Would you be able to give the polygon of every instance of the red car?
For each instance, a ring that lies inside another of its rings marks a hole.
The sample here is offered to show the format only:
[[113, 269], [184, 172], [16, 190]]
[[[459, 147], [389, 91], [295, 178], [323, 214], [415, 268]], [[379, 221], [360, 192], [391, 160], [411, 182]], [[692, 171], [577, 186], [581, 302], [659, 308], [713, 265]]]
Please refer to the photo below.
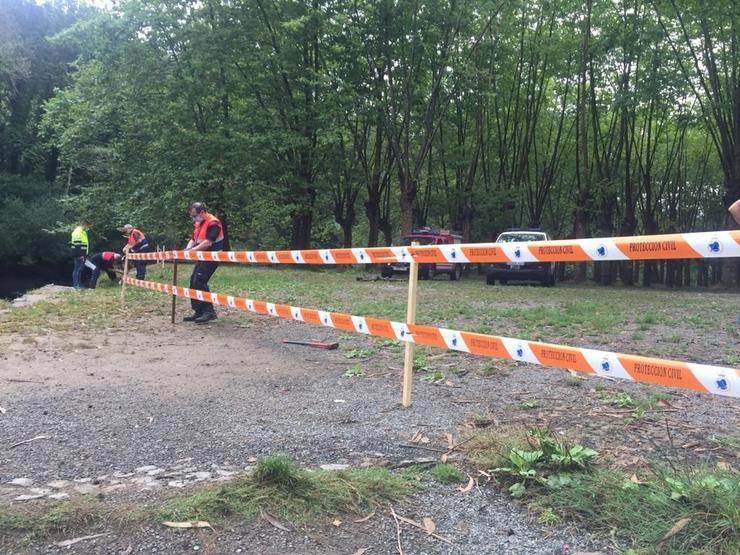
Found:
[[[402, 238], [401, 246], [409, 246], [415, 242], [421, 245], [440, 245], [457, 244], [461, 243], [462, 237], [447, 230], [438, 230], [427, 227], [413, 230], [412, 234], [406, 236]], [[425, 280], [440, 274], [447, 274], [454, 281], [461, 278], [464, 269], [462, 264], [442, 263], [437, 263], [433, 264], [421, 264], [419, 267], [419, 278]], [[396, 262], [383, 266], [381, 270], [382, 277], [390, 278], [395, 274], [408, 273], [410, 264], [406, 263]]]

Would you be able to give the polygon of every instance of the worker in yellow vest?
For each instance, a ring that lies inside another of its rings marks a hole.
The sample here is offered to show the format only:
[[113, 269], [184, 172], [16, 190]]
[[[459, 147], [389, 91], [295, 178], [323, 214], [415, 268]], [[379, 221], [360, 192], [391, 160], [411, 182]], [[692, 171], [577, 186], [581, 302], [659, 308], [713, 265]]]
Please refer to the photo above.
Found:
[[83, 269], [89, 250], [89, 242], [88, 231], [91, 224], [87, 221], [83, 221], [72, 231], [70, 246], [74, 264], [73, 269], [72, 280], [74, 288], [79, 290], [83, 288], [81, 277]]

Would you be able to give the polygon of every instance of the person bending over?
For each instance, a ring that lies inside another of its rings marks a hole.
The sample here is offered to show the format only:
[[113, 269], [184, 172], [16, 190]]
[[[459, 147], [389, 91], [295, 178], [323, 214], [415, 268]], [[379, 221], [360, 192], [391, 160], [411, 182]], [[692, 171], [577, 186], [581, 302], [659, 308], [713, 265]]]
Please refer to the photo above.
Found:
[[[127, 240], [127, 244], [123, 248], [124, 255], [130, 253], [143, 253], [150, 252], [151, 248], [145, 234], [130, 224], [125, 224], [122, 229]], [[133, 262], [136, 269], [136, 279], [145, 280], [147, 261], [143, 260], [135, 260]]]
[[[190, 206], [190, 215], [194, 223], [193, 234], [185, 250], [190, 251], [218, 251], [223, 250], [224, 242], [224, 232], [222, 223], [218, 218], [207, 212], [203, 203], [195, 202]], [[195, 265], [190, 280], [190, 288], [201, 291], [209, 292], [208, 282], [218, 266], [218, 262], [198, 260]], [[203, 324], [216, 319], [217, 317], [212, 303], [198, 300], [197, 298], [191, 298], [192, 314], [183, 318], [184, 321], [193, 322]]]
[[114, 282], [117, 281], [117, 274], [113, 268], [123, 260], [123, 256], [111, 251], [105, 251], [103, 252], [94, 254], [87, 259], [96, 267], [92, 271], [92, 273], [89, 284], [89, 289], [95, 289], [97, 284], [98, 279], [102, 271], [106, 272], [110, 280]]

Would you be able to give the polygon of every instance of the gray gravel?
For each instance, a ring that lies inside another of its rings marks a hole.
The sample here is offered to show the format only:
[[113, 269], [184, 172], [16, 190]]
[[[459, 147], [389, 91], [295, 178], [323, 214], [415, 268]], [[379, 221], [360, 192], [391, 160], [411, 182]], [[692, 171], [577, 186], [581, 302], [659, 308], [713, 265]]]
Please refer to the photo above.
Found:
[[[620, 419], [588, 415], [593, 408], [601, 406], [589, 380], [584, 387], [569, 387], [562, 372], [523, 366], [516, 368], [502, 365], [501, 374], [486, 380], [472, 371], [460, 376], [453, 371], [478, 368], [481, 361], [456, 355], [432, 361], [449, 375], [447, 386], [414, 381], [414, 406], [407, 410], [400, 407], [399, 355], [385, 352], [365, 361], [346, 358], [349, 347], [380, 348], [380, 341], [297, 324], [234, 315], [204, 329], [181, 324], [137, 334], [114, 330], [89, 337], [83, 346], [76, 337], [39, 338], [32, 344], [17, 343], [0, 358], [0, 403], [8, 412], [0, 417], [0, 496], [10, 500], [21, 488], [7, 483], [25, 477], [37, 485], [56, 480], [97, 479], [147, 466], [166, 468], [186, 459], [194, 472], [246, 467], [260, 454], [288, 453], [303, 465], [381, 463], [390, 465], [435, 453], [403, 447], [418, 431], [431, 440], [427, 446], [445, 448], [447, 432], [459, 439], [472, 415], [486, 413], [496, 424], [549, 425], [582, 436], [586, 444], [614, 441], [613, 457], [694, 457], [679, 445], [692, 440], [705, 444], [712, 433], [738, 421], [733, 400], [679, 393], [670, 401], [682, 405], [681, 423], [667, 436], [662, 420], [629, 427]], [[606, 543], [577, 530], [547, 530], [536, 524], [505, 495], [486, 487], [464, 496], [453, 487], [434, 485], [397, 511], [413, 519], [431, 516], [459, 552], [474, 554], [548, 554], [608, 550]], [[122, 553], [131, 545], [131, 553], [213, 553], [354, 553], [361, 548], [372, 548], [368, 553], [396, 553], [395, 527], [388, 514], [378, 515], [366, 524], [348, 524], [336, 529], [287, 534], [261, 523], [209, 532], [176, 532], [153, 527], [84, 542], [62, 550], [66, 553]], [[405, 527], [402, 540], [406, 553], [448, 553], [449, 547]], [[323, 352], [279, 343], [282, 338], [340, 340], [344, 350]], [[151, 490], [141, 491], [133, 486], [104, 492], [104, 499], [151, 497]], [[55, 553], [61, 549], [42, 545], [5, 547], [5, 553]], [[643, 386], [606, 383], [610, 387], [642, 397], [655, 390]], [[359, 362], [369, 377], [345, 378], [342, 373]], [[539, 398], [539, 410], [519, 411], [518, 402]], [[8, 445], [41, 435], [50, 437], [10, 449]], [[733, 457], [733, 453], [714, 450], [715, 457]], [[7, 381], [24, 378], [42, 383]]]

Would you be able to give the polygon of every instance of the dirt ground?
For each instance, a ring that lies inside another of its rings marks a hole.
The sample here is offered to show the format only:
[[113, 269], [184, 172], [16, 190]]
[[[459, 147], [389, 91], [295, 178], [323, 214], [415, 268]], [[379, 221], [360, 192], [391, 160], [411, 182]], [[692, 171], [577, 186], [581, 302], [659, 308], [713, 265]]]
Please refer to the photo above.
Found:
[[[434, 352], [429, 363], [446, 371], [447, 379], [437, 384], [415, 379], [413, 407], [400, 407], [400, 350], [384, 346], [382, 341], [270, 318], [231, 313], [208, 327], [178, 322], [172, 326], [162, 312], [155, 318], [131, 318], [108, 328], [86, 332], [6, 333], [0, 339], [0, 454], [0, 501], [15, 504], [63, 501], [91, 494], [108, 502], [145, 503], [168, 491], [185, 491], [205, 483], [227, 480], [250, 467], [259, 455], [287, 453], [303, 465], [397, 466], [434, 459], [447, 447], [449, 433], [457, 441], [476, 429], [488, 426], [544, 426], [570, 434], [598, 450], [609, 463], [630, 469], [650, 461], [704, 461], [738, 467], [737, 437], [740, 409], [736, 400], [599, 379], [580, 380], [560, 370], [501, 363], [480, 372], [482, 361], [463, 355]], [[396, 511], [412, 519], [432, 518], [451, 546], [407, 528], [401, 535], [405, 553], [558, 554], [595, 551], [614, 552], [609, 541], [573, 528], [549, 528], [535, 521], [521, 506], [490, 485], [480, 483], [468, 494], [453, 486], [432, 485]], [[364, 548], [370, 553], [397, 553], [396, 529], [388, 510], [380, 509], [369, 521], [328, 528], [283, 532], [262, 521], [199, 532], [165, 530], [156, 523], [121, 534], [115, 532], [62, 549], [46, 541], [28, 545], [0, 539], [3, 553], [322, 553], [353, 554]], [[657, 400], [649, 414], [635, 420], [634, 413], [603, 401], [621, 392], [637, 400]], [[282, 344], [282, 338], [339, 340], [342, 350], [323, 351]], [[344, 377], [345, 372], [358, 364], [357, 353], [366, 377]], [[421, 445], [410, 442], [419, 432], [430, 441]]]

